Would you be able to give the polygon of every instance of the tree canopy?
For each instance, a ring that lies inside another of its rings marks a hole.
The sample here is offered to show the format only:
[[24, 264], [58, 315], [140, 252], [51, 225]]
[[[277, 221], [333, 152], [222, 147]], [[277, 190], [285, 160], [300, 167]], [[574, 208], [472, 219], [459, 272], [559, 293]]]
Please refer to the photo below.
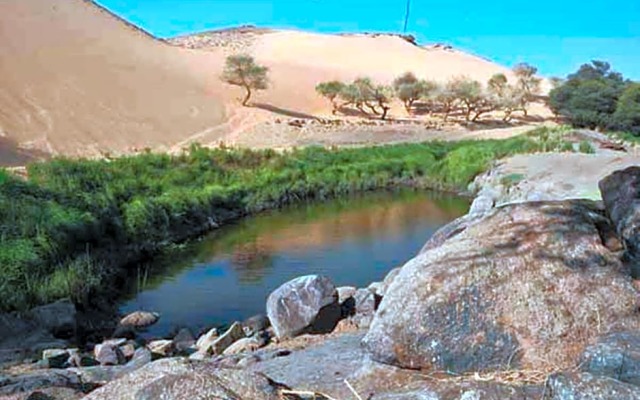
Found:
[[225, 82], [229, 84], [243, 87], [246, 92], [245, 96], [242, 100], [242, 105], [246, 106], [252, 94], [252, 90], [265, 90], [268, 86], [268, 80], [267, 76], [268, 68], [257, 64], [252, 56], [246, 55], [232, 55], [227, 57], [221, 79]]
[[[621, 74], [611, 70], [609, 63], [601, 61], [592, 61], [591, 64], [585, 64], [580, 67], [577, 72], [568, 75], [567, 79], [552, 90], [549, 95], [549, 105], [555, 113], [562, 116], [571, 124], [577, 127], [584, 127], [592, 129], [606, 129], [615, 128], [618, 124], [617, 119], [624, 119], [626, 124], [633, 120], [628, 114], [633, 107], [626, 106], [619, 114], [617, 110], [622, 95], [629, 83], [624, 80]], [[631, 100], [625, 100], [626, 105]]]

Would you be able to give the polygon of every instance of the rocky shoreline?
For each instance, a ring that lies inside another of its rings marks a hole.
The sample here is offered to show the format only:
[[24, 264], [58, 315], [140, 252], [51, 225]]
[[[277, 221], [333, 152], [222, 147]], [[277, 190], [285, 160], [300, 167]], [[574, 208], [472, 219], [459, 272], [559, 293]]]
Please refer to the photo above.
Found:
[[174, 338], [145, 342], [135, 332], [158, 319], [157, 315], [139, 312], [124, 318], [110, 339], [83, 349], [69, 348], [75, 314], [72, 303], [64, 301], [32, 310], [24, 316], [1, 316], [0, 337], [12, 339], [15, 346], [28, 343], [31, 336], [43, 339], [26, 347], [40, 356], [38, 363], [8, 367], [0, 377], [0, 399], [305, 399], [309, 398], [389, 400], [412, 399], [640, 399], [640, 335], [639, 294], [635, 280], [640, 250], [640, 166], [612, 173], [598, 184], [604, 201], [583, 199], [510, 202], [508, 198], [488, 197], [487, 174], [476, 179], [477, 196], [468, 214], [437, 231], [416, 257], [367, 288], [337, 287], [327, 278], [313, 275], [296, 278], [275, 290], [267, 299], [266, 316], [257, 316], [221, 331], [214, 328], [197, 338], [184, 328]]

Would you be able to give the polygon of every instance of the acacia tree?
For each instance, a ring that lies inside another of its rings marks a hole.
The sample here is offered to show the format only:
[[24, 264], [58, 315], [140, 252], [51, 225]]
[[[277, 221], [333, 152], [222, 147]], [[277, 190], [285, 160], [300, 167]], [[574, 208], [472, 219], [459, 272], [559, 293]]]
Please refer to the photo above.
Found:
[[402, 101], [406, 111], [410, 114], [414, 102], [423, 96], [423, 87], [420, 80], [411, 72], [407, 72], [394, 80], [393, 84], [393, 88], [398, 98]]
[[373, 98], [377, 106], [381, 108], [381, 119], [384, 121], [390, 108], [390, 103], [393, 98], [393, 90], [391, 87], [383, 85], [376, 85], [374, 91]]
[[513, 66], [513, 72], [517, 79], [517, 87], [522, 91], [521, 106], [524, 116], [528, 115], [527, 107], [530, 102], [534, 101], [536, 96], [540, 91], [540, 86], [541, 80], [535, 76], [538, 70], [536, 67], [526, 63], [521, 63]]
[[337, 101], [342, 92], [345, 90], [345, 84], [341, 82], [337, 81], [330, 81], [321, 83], [316, 86], [316, 91], [322, 96], [326, 98], [331, 102], [332, 106], [332, 114], [336, 114], [340, 106]]
[[494, 103], [496, 108], [502, 109], [504, 112], [503, 121], [506, 122], [511, 119], [513, 112], [521, 109], [524, 93], [520, 88], [509, 84], [506, 76], [500, 72], [492, 76], [487, 83], [488, 91], [488, 96], [490, 96], [490, 100]]
[[444, 85], [439, 85], [435, 91], [433, 95], [433, 100], [438, 106], [443, 115], [443, 120], [446, 122], [451, 112], [455, 110], [459, 102], [455, 88], [455, 84], [456, 84], [454, 80], [450, 80]]
[[482, 114], [493, 111], [497, 108], [496, 102], [484, 92], [482, 85], [480, 82], [473, 80], [467, 77], [454, 78], [450, 83], [455, 97], [460, 100], [465, 112], [465, 117], [466, 121], [477, 121]]
[[268, 86], [268, 81], [267, 76], [268, 68], [257, 64], [251, 55], [232, 55], [227, 57], [221, 79], [225, 82], [229, 84], [243, 87], [246, 92], [245, 96], [242, 101], [242, 105], [246, 106], [252, 94], [252, 90], [265, 90]]

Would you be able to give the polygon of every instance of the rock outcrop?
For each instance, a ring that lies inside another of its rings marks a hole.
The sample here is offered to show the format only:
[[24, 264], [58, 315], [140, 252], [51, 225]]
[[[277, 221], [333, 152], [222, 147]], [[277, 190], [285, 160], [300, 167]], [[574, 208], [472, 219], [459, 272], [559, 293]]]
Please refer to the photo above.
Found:
[[611, 378], [594, 376], [588, 373], [562, 373], [553, 375], [548, 379], [543, 400], [635, 400], [640, 398], [640, 387], [624, 383]]
[[616, 332], [602, 337], [598, 341], [598, 342], [588, 347], [585, 351], [580, 362], [581, 370], [596, 376], [600, 376], [609, 377], [624, 382], [640, 386], [640, 332]]
[[316, 275], [309, 275], [297, 278], [285, 283], [269, 295], [267, 302], [267, 314], [275, 331], [276, 336], [280, 338], [292, 337], [304, 332], [330, 332], [337, 324], [341, 316], [337, 290], [331, 280], [325, 277]]
[[112, 382], [98, 389], [86, 396], [84, 400], [157, 400], [161, 399], [182, 400], [205, 399], [242, 400], [248, 399], [257, 400], [281, 400], [280, 391], [281, 387], [261, 374], [251, 373], [239, 370], [223, 369], [217, 368], [211, 363], [174, 358], [156, 361], [122, 378]]
[[636, 292], [624, 267], [617, 257], [603, 245], [599, 229], [608, 222], [592, 201], [561, 201], [509, 205], [494, 210], [479, 223], [474, 224], [435, 247], [422, 253], [405, 265], [390, 285], [363, 343], [375, 360], [402, 367], [460, 372], [499, 369], [510, 367], [573, 366], [586, 345], [602, 333], [623, 327], [638, 328]]
[[599, 186], [607, 213], [611, 219], [619, 236], [622, 240], [626, 250], [626, 254], [631, 265], [634, 278], [640, 278], [640, 167], [634, 166], [613, 173], [599, 182]]

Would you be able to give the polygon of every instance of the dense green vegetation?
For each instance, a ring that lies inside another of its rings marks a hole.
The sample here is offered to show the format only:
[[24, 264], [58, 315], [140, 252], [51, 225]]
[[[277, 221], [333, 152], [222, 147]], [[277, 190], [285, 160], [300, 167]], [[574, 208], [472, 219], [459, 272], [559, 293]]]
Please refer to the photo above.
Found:
[[146, 154], [107, 160], [80, 160], [58, 159], [28, 166], [29, 181], [24, 181], [0, 170], [0, 287], [0, 310], [17, 309], [67, 296], [83, 303], [95, 290], [108, 288], [115, 272], [126, 272], [125, 266], [136, 260], [154, 254], [163, 247], [203, 232], [234, 218], [306, 199], [322, 199], [349, 193], [405, 185], [447, 190], [463, 190], [476, 175], [489, 167], [491, 161], [514, 153], [571, 149], [558, 134], [542, 129], [529, 135], [503, 140], [428, 143], [345, 149], [306, 148], [287, 152], [213, 149], [194, 146], [182, 155]]
[[564, 118], [575, 127], [583, 127], [592, 129], [628, 131], [640, 135], [640, 84], [628, 81], [619, 73], [612, 71], [608, 63], [600, 61], [593, 61], [592, 63], [582, 65], [577, 72], [569, 75], [565, 81], [561, 81], [549, 94], [549, 104], [553, 111]]

